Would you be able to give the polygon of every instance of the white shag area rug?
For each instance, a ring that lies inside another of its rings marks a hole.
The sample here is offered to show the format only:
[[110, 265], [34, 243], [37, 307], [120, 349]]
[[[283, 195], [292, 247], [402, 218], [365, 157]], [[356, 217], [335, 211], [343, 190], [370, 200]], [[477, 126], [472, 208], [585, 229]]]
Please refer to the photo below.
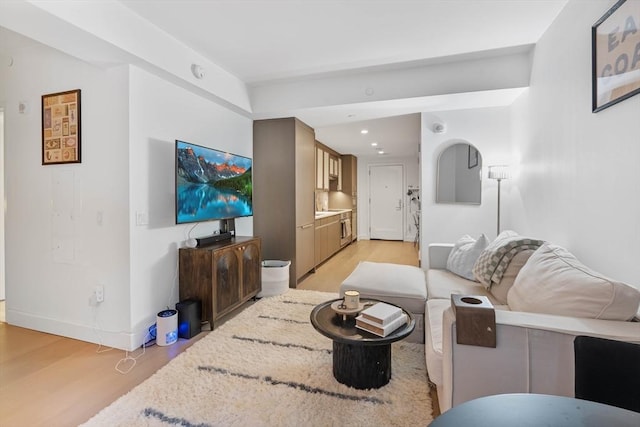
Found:
[[432, 420], [432, 408], [428, 387], [423, 345], [400, 341], [392, 344], [392, 379], [381, 389], [359, 390], [338, 383], [332, 375], [332, 341], [316, 331], [309, 321], [310, 311], [317, 304], [335, 298], [337, 294], [293, 289], [282, 295], [263, 299], [250, 306], [203, 338], [158, 371], [151, 377], [92, 418], [84, 426], [318, 426], [393, 426], [428, 425]]

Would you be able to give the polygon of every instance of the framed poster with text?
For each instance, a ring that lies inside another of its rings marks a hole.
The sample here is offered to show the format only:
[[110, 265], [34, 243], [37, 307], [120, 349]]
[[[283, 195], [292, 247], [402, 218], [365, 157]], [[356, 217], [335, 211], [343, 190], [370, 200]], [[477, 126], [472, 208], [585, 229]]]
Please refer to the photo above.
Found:
[[599, 19], [592, 27], [592, 111], [595, 113], [634, 95], [640, 93], [640, 0], [620, 0]]
[[81, 162], [81, 142], [80, 89], [46, 95], [42, 95], [42, 161], [43, 165]]

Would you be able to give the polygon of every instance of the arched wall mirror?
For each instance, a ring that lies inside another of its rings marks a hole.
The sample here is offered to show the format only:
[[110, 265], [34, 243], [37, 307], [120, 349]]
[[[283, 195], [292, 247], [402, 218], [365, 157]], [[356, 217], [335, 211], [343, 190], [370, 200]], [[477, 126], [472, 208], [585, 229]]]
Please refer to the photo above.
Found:
[[436, 203], [457, 204], [481, 204], [481, 181], [482, 157], [478, 150], [473, 145], [466, 143], [456, 143], [443, 150], [438, 158], [437, 173]]

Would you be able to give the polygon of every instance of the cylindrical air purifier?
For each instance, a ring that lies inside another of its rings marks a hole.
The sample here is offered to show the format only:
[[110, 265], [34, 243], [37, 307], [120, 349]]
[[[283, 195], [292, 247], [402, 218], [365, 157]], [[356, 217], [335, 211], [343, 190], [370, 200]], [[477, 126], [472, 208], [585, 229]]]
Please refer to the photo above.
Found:
[[157, 314], [156, 329], [156, 343], [160, 346], [167, 346], [172, 344], [178, 340], [178, 321], [177, 310], [171, 309], [161, 311]]

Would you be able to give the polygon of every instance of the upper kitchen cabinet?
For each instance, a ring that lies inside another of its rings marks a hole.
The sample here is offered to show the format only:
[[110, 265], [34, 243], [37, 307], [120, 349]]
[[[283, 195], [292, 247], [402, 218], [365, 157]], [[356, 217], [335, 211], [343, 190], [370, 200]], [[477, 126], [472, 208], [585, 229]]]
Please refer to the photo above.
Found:
[[332, 179], [337, 179], [340, 174], [339, 161], [339, 156], [338, 156], [331, 153], [329, 155], [329, 178]]
[[[331, 180], [329, 188], [331, 192], [341, 192], [346, 195], [356, 197], [357, 195], [357, 157], [350, 155], [342, 155], [338, 160], [338, 166], [340, 173], [336, 180]], [[351, 208], [354, 206], [348, 205], [348, 206], [343, 203], [338, 203], [340, 208]]]
[[[316, 144], [315, 151], [316, 149], [316, 189], [321, 190], [328, 190], [329, 188], [328, 162], [329, 154], [324, 151], [320, 145]], [[326, 159], [324, 158], [326, 153]]]
[[297, 280], [314, 268], [315, 179], [316, 159], [315, 134], [314, 130], [296, 118], [276, 119], [254, 121], [253, 130], [253, 204], [254, 214], [253, 218], [254, 234], [262, 239], [262, 259], [291, 260], [290, 273], [290, 287], [296, 288]]
[[342, 155], [341, 158], [342, 173], [341, 176], [341, 191], [350, 195], [355, 196], [357, 195], [357, 158], [352, 155]]
[[331, 181], [339, 181], [341, 173], [340, 156], [338, 153], [332, 150], [316, 140], [316, 189], [319, 190], [330, 191]]

